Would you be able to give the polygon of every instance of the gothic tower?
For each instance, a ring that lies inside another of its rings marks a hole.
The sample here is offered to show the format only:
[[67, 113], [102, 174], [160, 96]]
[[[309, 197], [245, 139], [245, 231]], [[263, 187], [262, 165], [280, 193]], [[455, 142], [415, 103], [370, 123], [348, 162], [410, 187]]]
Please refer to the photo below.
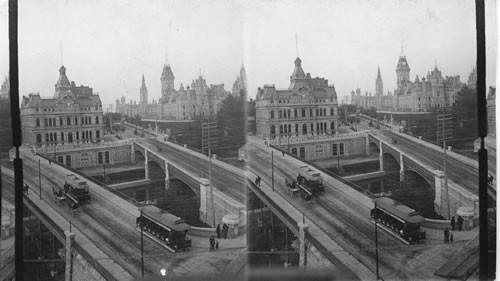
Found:
[[402, 46], [401, 54], [399, 58], [396, 70], [397, 78], [397, 88], [400, 89], [405, 86], [407, 85], [407, 83], [411, 80], [409, 79], [410, 73], [410, 68], [407, 61], [403, 51], [403, 47]]
[[140, 104], [148, 104], [148, 95], [147, 88], [146, 88], [144, 75], [143, 73], [142, 80], [142, 84], [140, 90]]
[[246, 89], [247, 87], [247, 82], [246, 71], [243, 64], [242, 65], [240, 71], [240, 77], [239, 75], [240, 85], [241, 89]]
[[378, 96], [383, 96], [383, 83], [380, 72], [380, 67], [378, 67], [378, 70], [376, 82], [376, 86], [375, 95]]
[[175, 77], [171, 68], [170, 64], [168, 63], [168, 59], [166, 59], [165, 65], [164, 65], [160, 80], [161, 80], [161, 87], [162, 99], [167, 100], [168, 100], [169, 94], [174, 91], [174, 83]]

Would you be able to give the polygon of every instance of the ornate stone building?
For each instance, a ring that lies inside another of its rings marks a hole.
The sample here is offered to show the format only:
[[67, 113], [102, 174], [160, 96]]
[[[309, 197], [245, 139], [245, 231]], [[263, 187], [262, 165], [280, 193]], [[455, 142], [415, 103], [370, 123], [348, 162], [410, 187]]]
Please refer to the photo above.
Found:
[[191, 84], [185, 88], [182, 82], [178, 90], [175, 90], [175, 78], [170, 64], [165, 64], [161, 76], [161, 90], [162, 96], [160, 104], [161, 108], [160, 119], [175, 120], [199, 120], [207, 117], [216, 115], [223, 101], [229, 94], [224, 88], [224, 84], [208, 85], [206, 81], [201, 74], [196, 80], [192, 80]]
[[145, 81], [144, 74], [142, 77], [142, 82], [140, 90], [140, 101], [138, 105], [137, 102], [130, 100], [128, 104], [123, 96], [120, 100], [116, 98], [116, 112], [132, 117], [140, 116], [142, 118], [150, 118], [154, 119], [158, 118], [159, 104], [154, 100], [150, 103], [148, 103], [148, 93]]
[[23, 142], [28, 145], [47, 146], [101, 142], [103, 137], [103, 114], [101, 101], [99, 95], [93, 93], [91, 88], [87, 86], [76, 86], [74, 80], [70, 83], [66, 75], [66, 68], [62, 65], [59, 70], [60, 75], [55, 87], [55, 93], [53, 98], [42, 98], [39, 93], [30, 93], [27, 97], [23, 96], [21, 106], [21, 115]]
[[386, 96], [383, 93], [383, 81], [381, 77], [380, 70], [379, 66], [377, 73], [377, 77], [375, 83], [375, 94], [373, 97], [371, 93], [366, 92], [364, 97], [361, 95], [361, 91], [359, 88], [351, 92], [351, 104], [356, 105], [365, 109], [375, 108], [380, 111], [391, 110], [393, 101], [393, 96], [389, 90]]
[[312, 78], [308, 72], [306, 75], [301, 66], [301, 59], [296, 57], [294, 70], [290, 78], [290, 84], [288, 89], [278, 89], [273, 85], [266, 85], [262, 88], [259, 87], [256, 97], [256, 117], [257, 135], [264, 137], [277, 138], [275, 137], [290, 138], [304, 136], [310, 136], [334, 134], [338, 126], [338, 108], [337, 95], [333, 85], [328, 85], [328, 80], [324, 78]]

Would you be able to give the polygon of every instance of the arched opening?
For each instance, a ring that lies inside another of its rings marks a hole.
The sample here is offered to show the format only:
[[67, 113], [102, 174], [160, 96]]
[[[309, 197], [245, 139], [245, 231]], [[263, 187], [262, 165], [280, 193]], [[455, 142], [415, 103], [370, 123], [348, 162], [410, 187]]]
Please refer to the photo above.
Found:
[[169, 185], [164, 197], [158, 200], [158, 207], [167, 211], [181, 218], [191, 225], [202, 227], [208, 226], [200, 220], [200, 215], [199, 211], [200, 207], [200, 199], [190, 187], [184, 182], [178, 179], [169, 179]]
[[370, 154], [375, 153], [379, 153], [380, 151], [379, 147], [375, 144], [376, 143], [371, 142], [369, 144], [369, 152]]
[[135, 162], [136, 161], [144, 161], [145, 159], [144, 153], [143, 152], [139, 150], [135, 150], [134, 153]]
[[36, 142], [37, 144], [41, 144], [42, 140], [42, 138], [41, 134], [37, 134], [36, 137]]
[[392, 154], [388, 153], [384, 153], [383, 156], [383, 170], [389, 173], [392, 172], [396, 172], [400, 170], [400, 166], [398, 162], [394, 156]]
[[270, 128], [270, 133], [271, 137], [274, 137], [276, 133], [276, 129], [274, 125], [273, 124]]

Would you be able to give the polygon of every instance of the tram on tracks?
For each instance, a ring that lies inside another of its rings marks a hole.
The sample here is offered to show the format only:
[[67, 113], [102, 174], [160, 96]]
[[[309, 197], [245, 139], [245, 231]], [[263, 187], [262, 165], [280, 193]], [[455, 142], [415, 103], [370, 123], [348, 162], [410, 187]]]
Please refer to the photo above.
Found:
[[309, 166], [301, 166], [298, 170], [298, 174], [297, 179], [298, 185], [303, 191], [312, 195], [318, 193], [324, 192], [323, 178], [319, 172], [310, 168]]
[[56, 201], [59, 203], [66, 201], [70, 208], [75, 209], [81, 204], [91, 199], [90, 195], [89, 186], [85, 180], [78, 176], [74, 174], [66, 175], [65, 182], [62, 189], [58, 186], [52, 187], [52, 191]]
[[419, 224], [424, 221], [424, 217], [418, 212], [388, 197], [381, 197], [373, 200], [375, 207], [371, 211], [371, 219], [373, 223], [377, 223], [385, 230], [407, 244], [422, 242], [426, 239], [426, 235], [425, 231], [422, 231]]
[[152, 205], [147, 205], [144, 207], [140, 208], [141, 215], [136, 220], [136, 229], [141, 232], [141, 226], [144, 234], [145, 234], [171, 251], [174, 252], [191, 247], [191, 239], [187, 237], [187, 233], [190, 227], [184, 220], [157, 207]]

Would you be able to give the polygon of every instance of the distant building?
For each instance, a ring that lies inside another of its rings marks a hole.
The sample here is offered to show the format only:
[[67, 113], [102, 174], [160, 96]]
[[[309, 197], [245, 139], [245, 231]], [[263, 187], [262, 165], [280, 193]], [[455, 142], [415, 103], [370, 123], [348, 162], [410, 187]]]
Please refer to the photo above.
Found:
[[373, 97], [371, 93], [366, 92], [364, 97], [361, 94], [361, 89], [357, 88], [355, 92], [354, 89], [351, 93], [351, 104], [356, 105], [365, 109], [375, 108], [380, 111], [380, 110], [384, 111], [392, 109], [393, 97], [390, 91], [385, 96], [383, 93], [383, 81], [381, 77], [380, 70], [380, 66], [377, 71], [377, 77], [375, 83], [375, 94]]
[[496, 88], [490, 86], [489, 91], [487, 97], [487, 113], [488, 127], [488, 131], [487, 135], [493, 138], [494, 139], [496, 139], [496, 112], [495, 114], [496, 106]]
[[140, 93], [140, 100], [139, 104], [131, 100], [128, 104], [124, 96], [119, 100], [118, 98], [115, 102], [116, 106], [116, 112], [130, 117], [134, 117], [139, 116], [146, 119], [151, 118], [153, 119], [158, 118], [159, 108], [159, 104], [154, 100], [150, 103], [148, 103], [148, 93], [145, 81], [144, 75], [143, 74], [141, 86], [139, 91]]
[[467, 86], [470, 88], [476, 88], [477, 80], [477, 71], [475, 66], [474, 66], [472, 71], [468, 78], [467, 82]]
[[266, 85], [262, 88], [259, 87], [256, 97], [256, 117], [257, 135], [271, 138], [282, 137], [286, 138], [290, 137], [307, 136], [334, 134], [338, 126], [338, 109], [337, 94], [333, 85], [328, 85], [328, 80], [323, 78], [312, 78], [308, 72], [307, 76], [301, 66], [301, 59], [297, 57], [295, 61], [295, 67], [290, 79], [290, 84], [288, 89], [278, 89], [273, 85]]
[[8, 77], [6, 77], [0, 89], [0, 99], [5, 100], [9, 100], [10, 98], [10, 76]]
[[443, 77], [436, 64], [433, 70], [428, 72], [426, 78], [419, 79], [418, 74], [415, 78], [414, 82], [409, 82], [410, 68], [403, 52], [399, 58], [396, 70], [397, 78], [397, 90], [396, 88], [393, 107], [395, 111], [416, 112], [426, 112], [445, 107], [450, 107], [454, 104], [458, 92], [466, 85], [460, 81], [460, 76], [450, 76]]
[[207, 85], [206, 80], [200, 75], [196, 80], [192, 80], [191, 85], [186, 87], [181, 83], [179, 89], [175, 91], [175, 78], [170, 64], [165, 64], [161, 76], [161, 89], [162, 96], [160, 102], [161, 109], [160, 112], [160, 119], [171, 120], [200, 120], [205, 118], [212, 117], [216, 115], [223, 101], [229, 94], [224, 88], [224, 84]]
[[232, 95], [236, 97], [240, 97], [240, 95], [242, 92], [242, 91], [246, 92], [247, 88], [247, 82], [246, 71], [243, 65], [241, 67], [239, 76], [237, 76], [232, 88]]
[[93, 93], [92, 88], [85, 86], [76, 86], [74, 80], [70, 83], [66, 75], [66, 68], [62, 65], [59, 70], [59, 78], [55, 86], [55, 92], [53, 98], [42, 98], [39, 93], [30, 93], [27, 97], [23, 96], [21, 106], [21, 115], [23, 142], [28, 145], [33, 146], [49, 146], [101, 142], [103, 137], [104, 130], [103, 114], [101, 101], [99, 95]]

